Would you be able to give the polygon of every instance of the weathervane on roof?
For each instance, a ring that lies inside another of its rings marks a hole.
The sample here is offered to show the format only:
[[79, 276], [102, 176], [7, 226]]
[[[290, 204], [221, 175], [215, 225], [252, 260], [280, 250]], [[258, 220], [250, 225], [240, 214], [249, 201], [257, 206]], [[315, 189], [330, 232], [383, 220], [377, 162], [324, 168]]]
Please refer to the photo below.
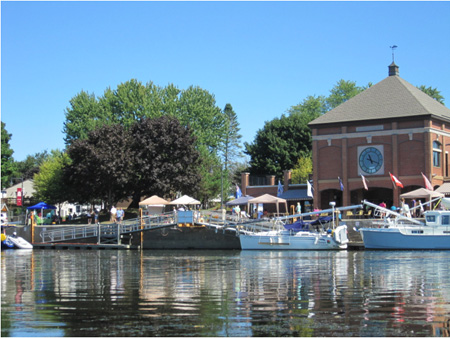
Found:
[[392, 45], [394, 46], [390, 46], [390, 47], [392, 51], [392, 60], [394, 63], [394, 51], [397, 47], [397, 45]]

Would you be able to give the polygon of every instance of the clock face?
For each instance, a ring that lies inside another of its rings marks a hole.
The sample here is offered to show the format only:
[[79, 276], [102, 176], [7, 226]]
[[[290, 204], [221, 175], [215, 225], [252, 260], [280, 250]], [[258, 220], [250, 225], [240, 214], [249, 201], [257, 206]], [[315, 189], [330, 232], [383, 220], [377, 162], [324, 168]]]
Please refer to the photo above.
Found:
[[369, 174], [373, 174], [379, 171], [383, 164], [383, 156], [381, 152], [376, 148], [372, 147], [368, 147], [363, 150], [360, 154], [359, 159], [359, 165], [362, 171]]

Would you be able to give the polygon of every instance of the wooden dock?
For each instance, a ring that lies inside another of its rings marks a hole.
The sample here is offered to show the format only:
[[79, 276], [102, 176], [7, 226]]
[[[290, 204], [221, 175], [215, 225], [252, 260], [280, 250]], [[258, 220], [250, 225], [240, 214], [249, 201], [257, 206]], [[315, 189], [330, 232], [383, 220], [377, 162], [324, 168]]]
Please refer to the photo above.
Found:
[[42, 249], [65, 250], [127, 250], [138, 249], [138, 247], [130, 245], [114, 244], [97, 244], [75, 243], [33, 243], [33, 249]]

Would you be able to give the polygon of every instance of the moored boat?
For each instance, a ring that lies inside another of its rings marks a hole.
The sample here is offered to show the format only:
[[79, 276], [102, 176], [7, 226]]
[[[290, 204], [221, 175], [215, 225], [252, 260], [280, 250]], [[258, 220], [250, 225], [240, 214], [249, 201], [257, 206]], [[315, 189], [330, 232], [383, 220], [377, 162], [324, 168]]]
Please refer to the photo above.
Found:
[[381, 215], [383, 219], [380, 228], [363, 228], [357, 229], [361, 234], [366, 249], [383, 249], [412, 250], [416, 249], [423, 250], [443, 250], [450, 249], [450, 210], [439, 210], [425, 211], [424, 216], [425, 222], [412, 218], [404, 216], [395, 212], [363, 200], [363, 204], [375, 208], [375, 214]]
[[33, 245], [21, 237], [13, 236], [8, 236], [2, 233], [1, 236], [1, 248], [2, 250], [7, 249], [32, 249]]
[[[361, 205], [329, 209], [320, 211], [289, 216], [276, 219], [276, 229], [267, 231], [259, 231], [240, 230], [239, 237], [242, 250], [335, 250], [346, 249], [348, 243], [347, 230], [347, 226], [343, 224], [336, 225], [337, 218], [334, 217], [335, 211], [346, 210], [361, 208]], [[307, 222], [300, 220], [305, 217], [325, 213], [332, 213], [332, 217], [320, 218], [315, 221]], [[286, 224], [282, 222], [290, 218], [298, 218], [300, 221], [293, 224]]]

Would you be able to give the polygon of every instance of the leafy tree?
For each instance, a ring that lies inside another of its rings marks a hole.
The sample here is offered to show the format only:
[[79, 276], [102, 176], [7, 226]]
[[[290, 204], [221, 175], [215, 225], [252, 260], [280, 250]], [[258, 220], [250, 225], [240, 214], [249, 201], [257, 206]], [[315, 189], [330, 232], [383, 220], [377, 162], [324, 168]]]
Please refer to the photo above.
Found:
[[164, 116], [153, 119], [145, 119], [134, 124], [130, 130], [130, 146], [129, 153], [132, 157], [128, 163], [132, 167], [130, 183], [133, 187], [135, 196], [139, 197], [152, 194], [174, 197], [178, 190], [186, 194], [195, 194], [201, 177], [197, 169], [200, 163], [200, 156], [195, 147], [195, 139], [191, 134], [190, 129], [183, 127], [175, 117]]
[[424, 85], [422, 85], [418, 87], [418, 88], [425, 93], [436, 100], [437, 101], [442, 104], [444, 104], [444, 97], [441, 95], [439, 90], [436, 89], [438, 88], [432, 88], [431, 86], [427, 87]]
[[6, 126], [4, 122], [1, 122], [1, 187], [4, 188], [9, 187], [11, 178], [15, 175], [16, 168], [14, 160], [12, 156], [14, 152], [10, 147], [9, 143], [13, 134], [8, 133], [4, 126]]
[[251, 157], [250, 162], [251, 167], [250, 172], [253, 174], [274, 174], [280, 180], [283, 176], [283, 171], [287, 168], [293, 168], [300, 157], [310, 152], [312, 145], [311, 133], [307, 123], [308, 119], [301, 114], [292, 114], [287, 116], [283, 115], [279, 118], [276, 118], [266, 123], [263, 129], [258, 130], [255, 140], [252, 144], [245, 143], [246, 151], [244, 152]]
[[[346, 81], [342, 79], [330, 90], [330, 94], [327, 98], [326, 101], [328, 109], [326, 110], [331, 110], [344, 102], [355, 96], [367, 88], [368, 87], [362, 87], [356, 86], [356, 82], [350, 81]], [[367, 85], [370, 86], [371, 84]]]
[[193, 134], [197, 139], [197, 144], [206, 146], [210, 152], [214, 152], [219, 147], [225, 132], [225, 119], [220, 109], [216, 105], [215, 97], [207, 91], [197, 87], [190, 86], [187, 90], [183, 90], [180, 95], [179, 102], [178, 111], [176, 115], [182, 125], [189, 126]]
[[115, 125], [105, 125], [91, 131], [86, 139], [80, 139], [76, 140], [68, 147], [67, 152], [73, 162], [65, 168], [65, 176], [71, 188], [72, 193], [70, 200], [81, 202], [90, 202], [94, 199], [99, 199], [107, 202], [108, 207], [127, 197], [127, 187], [132, 168], [131, 169], [129, 153], [130, 134], [126, 132], [122, 125], [117, 124]]
[[66, 119], [64, 123], [63, 131], [66, 135], [64, 139], [65, 142], [68, 146], [78, 139], [86, 139], [89, 132], [104, 124], [106, 120], [102, 113], [104, 111], [100, 109], [99, 103], [94, 94], [90, 94], [84, 91], [82, 91], [70, 100], [70, 106], [66, 110]]
[[34, 187], [36, 191], [34, 196], [37, 200], [41, 200], [51, 204], [61, 204], [67, 200], [67, 191], [68, 189], [64, 175], [64, 170], [66, 166], [70, 165], [70, 159], [67, 154], [57, 150], [54, 150], [42, 164], [39, 169], [39, 172], [34, 175]]
[[326, 99], [324, 96], [319, 96], [317, 97], [313, 96], [309, 96], [299, 104], [288, 109], [287, 113], [291, 114], [300, 114], [307, 124], [321, 115], [325, 113], [327, 108]]
[[309, 156], [303, 156], [299, 158], [297, 163], [294, 167], [293, 166], [291, 179], [293, 184], [298, 184], [305, 183], [309, 179], [309, 175], [313, 172], [311, 153]]
[[[25, 181], [27, 179], [32, 179], [39, 171], [40, 166], [51, 156], [45, 149], [43, 152], [39, 152], [33, 155], [28, 155], [25, 160], [16, 162], [17, 170], [17, 176], [23, 177]], [[59, 150], [52, 150], [52, 152], [56, 152]]]
[[236, 114], [233, 110], [231, 104], [227, 103], [223, 111], [225, 119], [225, 128], [224, 137], [222, 143], [222, 153], [224, 165], [226, 171], [232, 161], [240, 157], [242, 157], [240, 140], [243, 136], [239, 134], [240, 129]]

